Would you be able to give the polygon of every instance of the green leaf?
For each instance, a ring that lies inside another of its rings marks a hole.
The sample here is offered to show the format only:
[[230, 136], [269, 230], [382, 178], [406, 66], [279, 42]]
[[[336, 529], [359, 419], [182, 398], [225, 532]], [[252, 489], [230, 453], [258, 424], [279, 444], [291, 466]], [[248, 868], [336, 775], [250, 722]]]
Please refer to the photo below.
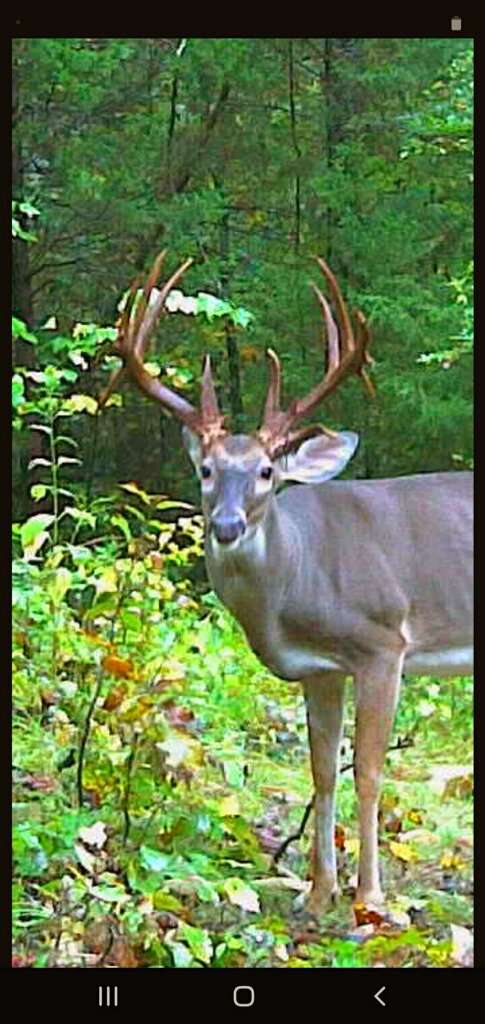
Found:
[[96, 516], [86, 510], [80, 509], [74, 506], [67, 506], [63, 509], [62, 516], [66, 515], [79, 522], [84, 522], [94, 529], [96, 525]]
[[[74, 394], [64, 401], [63, 405], [63, 409], [68, 412], [73, 413], [86, 412], [91, 415], [96, 415], [98, 408], [98, 403], [93, 397], [85, 394]], [[75, 373], [74, 378], [75, 379], [77, 375]]]
[[187, 968], [192, 966], [193, 962], [193, 957], [190, 951], [183, 943], [172, 940], [171, 941], [165, 940], [168, 946], [172, 955], [175, 968]]
[[40, 216], [40, 211], [33, 205], [29, 202], [24, 200], [24, 201], [18, 203], [18, 209], [25, 215], [29, 218]]
[[78, 449], [79, 445], [77, 441], [70, 437], [65, 435], [57, 435], [54, 440], [54, 444], [56, 445], [61, 443], [70, 445], [72, 447]]
[[136, 519], [140, 522], [145, 523], [145, 514], [139, 509], [131, 505], [125, 505], [125, 511], [133, 515], [135, 519]]
[[207, 902], [216, 905], [220, 903], [220, 897], [215, 885], [205, 879], [201, 879], [196, 882], [195, 888], [198, 898], [203, 902]]
[[21, 226], [19, 220], [13, 216], [11, 221], [12, 227], [12, 236], [17, 237], [25, 241], [29, 241], [36, 242], [37, 238], [33, 233], [25, 231]]
[[21, 544], [25, 548], [32, 544], [42, 531], [48, 528], [53, 522], [55, 518], [53, 514], [39, 513], [29, 518], [21, 527]]
[[216, 317], [220, 317], [231, 312], [231, 305], [226, 301], [220, 299], [208, 293], [200, 292], [197, 296], [197, 314], [204, 313], [207, 317], [209, 321]]
[[194, 506], [184, 502], [180, 501], [165, 499], [163, 499], [155, 503], [155, 508], [161, 510], [165, 510], [177, 508], [192, 511], [194, 510]]
[[110, 522], [115, 526], [119, 527], [123, 534], [127, 542], [131, 542], [132, 536], [131, 531], [128, 522], [125, 517], [118, 513], [114, 513], [110, 518]]
[[38, 534], [31, 544], [24, 547], [24, 556], [27, 561], [29, 561], [36, 556], [38, 552], [45, 542], [49, 539], [49, 534], [45, 531]]
[[129, 902], [131, 898], [124, 888], [121, 884], [117, 885], [101, 884], [103, 885], [98, 885], [90, 886], [90, 891], [91, 895], [104, 902], [111, 903], [124, 903]]
[[238, 307], [232, 310], [231, 314], [231, 318], [234, 324], [241, 327], [245, 329], [252, 320], [254, 320], [254, 315], [247, 310], [242, 307]]
[[116, 328], [108, 327], [101, 327], [93, 323], [83, 323], [79, 322], [74, 325], [72, 335], [75, 340], [82, 339], [92, 339], [97, 344], [105, 340], [115, 340], [117, 336], [117, 332]]
[[120, 612], [120, 621], [125, 628], [133, 631], [137, 634], [139, 634], [140, 628], [140, 618], [133, 612], [123, 607]]
[[52, 523], [55, 518], [52, 514], [40, 513], [29, 518], [22, 526], [20, 531], [21, 541], [25, 559], [28, 561], [34, 558], [49, 536], [47, 529]]
[[45, 497], [48, 492], [46, 485], [42, 484], [35, 484], [31, 486], [30, 491], [32, 498], [36, 501], [40, 500]]
[[14, 374], [12, 378], [12, 404], [15, 409], [19, 407], [25, 400], [25, 386], [23, 377], [19, 374]]
[[171, 911], [175, 913], [183, 909], [183, 904], [177, 897], [160, 889], [153, 894], [153, 905], [156, 910], [160, 911], [164, 910], [167, 911]]
[[197, 928], [183, 922], [179, 926], [177, 935], [186, 943], [195, 959], [201, 961], [202, 963], [209, 964], [212, 958], [213, 950], [212, 942], [207, 931], [201, 928]]
[[118, 600], [117, 595], [109, 593], [103, 593], [96, 601], [94, 605], [85, 612], [84, 616], [85, 620], [90, 620], [106, 616], [108, 616], [118, 608]]
[[121, 394], [117, 393], [112, 393], [109, 397], [105, 404], [104, 408], [115, 407], [123, 407], [123, 398]]
[[119, 484], [118, 486], [129, 493], [134, 494], [140, 498], [145, 504], [150, 505], [151, 501], [150, 497], [134, 482], [130, 482], [125, 484]]
[[30, 342], [33, 344], [37, 344], [39, 339], [31, 332], [28, 329], [25, 322], [14, 316], [12, 316], [12, 336], [15, 338], [20, 338]]
[[223, 766], [224, 776], [228, 784], [232, 787], [239, 789], [244, 787], [246, 779], [244, 771], [244, 766], [235, 761], [224, 761]]
[[118, 577], [115, 568], [112, 566], [108, 566], [95, 581], [96, 591], [98, 595], [107, 594], [116, 594], [118, 589]]
[[55, 604], [60, 604], [71, 585], [72, 581], [72, 573], [66, 568], [61, 566], [56, 571], [54, 577], [50, 582], [47, 589], [50, 596]]
[[143, 866], [148, 870], [153, 872], [162, 873], [166, 872], [170, 859], [168, 855], [149, 847], [142, 845], [140, 848], [140, 860]]

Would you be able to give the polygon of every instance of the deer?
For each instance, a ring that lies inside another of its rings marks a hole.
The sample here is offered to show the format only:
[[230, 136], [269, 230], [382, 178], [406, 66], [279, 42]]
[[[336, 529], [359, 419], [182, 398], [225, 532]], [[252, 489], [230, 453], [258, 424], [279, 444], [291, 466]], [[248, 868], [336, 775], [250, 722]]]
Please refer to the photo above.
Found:
[[345, 683], [349, 676], [354, 681], [356, 714], [354, 768], [360, 842], [356, 902], [385, 909], [378, 854], [378, 808], [385, 761], [403, 675], [433, 674], [440, 678], [472, 673], [472, 472], [434, 472], [384, 479], [335, 480], [355, 453], [359, 437], [353, 432], [299, 424], [350, 375], [357, 374], [372, 394], [373, 386], [368, 374], [370, 332], [364, 315], [358, 309], [351, 318], [336, 278], [322, 257], [316, 259], [330, 292], [333, 309], [318, 285], [311, 283], [323, 318], [323, 338], [327, 355], [322, 377], [304, 397], [292, 400], [285, 410], [281, 403], [282, 370], [277, 353], [268, 348], [269, 380], [261, 425], [253, 434], [232, 434], [219, 407], [209, 354], [204, 359], [199, 408], [149, 374], [143, 363], [147, 345], [169, 293], [193, 261], [188, 258], [159, 290], [156, 286], [165, 252], [154, 263], [137, 306], [133, 308], [140, 281], [134, 282], [118, 325], [116, 349], [122, 360], [99, 401], [102, 407], [124, 373], [129, 375], [141, 391], [182, 422], [182, 440], [199, 479], [204, 523], [206, 569], [212, 588], [239, 623], [258, 660], [279, 678], [302, 683], [306, 705], [314, 795], [313, 877], [306, 903], [306, 912], [318, 920], [339, 895], [335, 843], [335, 801], [342, 741]]

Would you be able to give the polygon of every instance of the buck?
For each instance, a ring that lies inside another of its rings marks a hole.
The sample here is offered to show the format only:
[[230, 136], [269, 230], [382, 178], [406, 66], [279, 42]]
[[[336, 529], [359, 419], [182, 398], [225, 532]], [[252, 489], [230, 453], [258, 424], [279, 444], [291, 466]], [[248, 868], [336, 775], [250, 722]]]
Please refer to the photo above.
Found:
[[241, 625], [251, 648], [266, 667], [281, 679], [302, 681], [306, 702], [315, 797], [315, 830], [312, 885], [307, 903], [308, 912], [319, 916], [338, 893], [334, 837], [336, 784], [342, 733], [345, 680], [352, 676], [355, 685], [356, 729], [354, 768], [359, 810], [360, 851], [356, 900], [370, 906], [383, 905], [378, 862], [378, 804], [381, 779], [403, 673], [449, 676], [472, 672], [472, 474], [465, 472], [434, 473], [375, 480], [330, 481], [345, 468], [359, 441], [353, 432], [334, 432], [322, 426], [295, 427], [351, 373], [358, 373], [370, 389], [367, 373], [369, 334], [364, 316], [357, 311], [354, 328], [335, 277], [322, 258], [317, 260], [329, 287], [337, 321], [323, 292], [313, 284], [326, 329], [328, 357], [324, 376], [305, 397], [293, 400], [285, 412], [280, 403], [281, 369], [277, 354], [268, 349], [270, 377], [261, 427], [252, 435], [232, 434], [220, 413], [208, 355], [203, 370], [199, 409], [148, 373], [143, 362], [147, 344], [170, 291], [192, 261], [184, 262], [160, 290], [154, 290], [165, 253], [157, 258], [135, 310], [136, 282], [119, 323], [117, 346], [124, 365], [113, 375], [100, 402], [104, 403], [125, 370], [141, 390], [183, 422], [183, 441], [200, 480], [208, 577], [215, 591]]

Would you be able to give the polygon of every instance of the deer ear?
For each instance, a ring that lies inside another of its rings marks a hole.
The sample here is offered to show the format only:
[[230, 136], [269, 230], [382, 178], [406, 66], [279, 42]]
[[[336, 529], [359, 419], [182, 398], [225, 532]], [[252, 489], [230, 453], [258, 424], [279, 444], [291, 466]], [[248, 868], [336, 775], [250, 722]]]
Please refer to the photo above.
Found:
[[358, 444], [358, 435], [352, 432], [342, 432], [332, 436], [322, 433], [302, 443], [296, 452], [281, 457], [276, 463], [279, 482], [292, 481], [303, 483], [321, 483], [341, 473], [352, 456]]
[[183, 426], [182, 431], [182, 438], [183, 444], [195, 468], [198, 475], [200, 475], [200, 470], [202, 459], [202, 446], [199, 436], [188, 428], [187, 426]]

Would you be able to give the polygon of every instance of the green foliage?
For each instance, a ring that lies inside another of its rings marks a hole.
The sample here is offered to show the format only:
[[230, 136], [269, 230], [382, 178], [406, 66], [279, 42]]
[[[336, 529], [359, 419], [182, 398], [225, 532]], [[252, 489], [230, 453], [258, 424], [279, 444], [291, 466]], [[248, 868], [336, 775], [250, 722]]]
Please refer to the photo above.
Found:
[[30, 231], [27, 231], [21, 226], [20, 215], [25, 219], [30, 220], [39, 215], [40, 211], [29, 202], [25, 201], [12, 201], [12, 237], [21, 239], [22, 241], [34, 242], [38, 241], [37, 236]]
[[[163, 328], [163, 356], [155, 352], [154, 362], [178, 371], [172, 382], [196, 402], [201, 356], [211, 351], [219, 392], [243, 429], [252, 429], [262, 405], [266, 383], [264, 350], [272, 346], [282, 357], [287, 397], [312, 386], [321, 370], [318, 311], [307, 286], [314, 252], [327, 256], [350, 303], [362, 308], [371, 323], [378, 399], [372, 408], [355, 383], [330, 399], [322, 415], [334, 426], [352, 427], [366, 437], [352, 465], [357, 477], [454, 468], [454, 455], [471, 460], [471, 370], [468, 355], [472, 338], [470, 271], [472, 252], [472, 42], [460, 38], [437, 40], [381, 40], [193, 39], [180, 47], [175, 40], [17, 40], [13, 59], [19, 108], [15, 136], [22, 172], [15, 190], [28, 223], [37, 209], [42, 210], [36, 247], [25, 246], [36, 322], [42, 324], [55, 313], [64, 323], [61, 331], [40, 330], [36, 353], [41, 369], [48, 362], [62, 367], [78, 353], [87, 362], [102, 349], [101, 328], [83, 336], [71, 354], [70, 324], [112, 323], [117, 297], [159, 250], [162, 238], [175, 260], [187, 254], [196, 258], [185, 279], [203, 317], [170, 318]], [[160, 481], [182, 498], [191, 486], [188, 465], [177, 457], [170, 427], [151, 410], [141, 416], [137, 398], [125, 401], [123, 432], [117, 408], [105, 418], [103, 444], [96, 447], [92, 470], [101, 490], [112, 488], [127, 450], [136, 449], [140, 478], [154, 491]], [[86, 419], [76, 432], [84, 454], [93, 452], [93, 427]], [[250, 324], [252, 344], [246, 345], [239, 332]], [[24, 302], [20, 278], [13, 291]], [[293, 81], [293, 104], [288, 99], [289, 81]]]
[[[112, 501], [97, 499], [88, 512], [73, 505], [66, 519], [85, 531], [84, 543], [67, 540], [40, 546], [32, 558], [28, 547], [52, 527], [51, 516], [36, 515], [19, 527], [25, 555], [14, 562], [14, 778], [15, 944], [35, 950], [35, 965], [74, 965], [80, 956], [94, 965], [100, 952], [88, 955], [90, 929], [100, 926], [108, 910], [126, 942], [113, 966], [155, 966], [362, 967], [380, 959], [405, 966], [449, 966], [451, 943], [440, 938], [444, 922], [469, 923], [469, 907], [443, 904], [440, 888], [439, 853], [461, 873], [466, 869], [452, 851], [469, 831], [471, 809], [466, 779], [460, 776], [446, 803], [424, 783], [430, 764], [468, 759], [471, 689], [463, 679], [452, 688], [428, 678], [405, 686], [396, 733], [414, 738], [415, 747], [391, 755], [384, 797], [413, 823], [418, 807], [424, 829], [436, 832], [436, 845], [414, 839], [421, 860], [406, 880], [397, 871], [392, 885], [409, 894], [407, 905], [424, 905], [420, 868], [437, 871], [425, 905], [436, 932], [412, 930], [397, 938], [377, 937], [364, 945], [345, 937], [345, 906], [325, 937], [296, 939], [289, 903], [271, 890], [270, 858], [264, 843], [293, 831], [311, 790], [307, 759], [304, 710], [300, 693], [269, 675], [250, 652], [239, 629], [212, 594], [201, 595], [186, 573], [201, 555], [202, 525], [175, 504], [128, 483], [121, 489], [127, 536], [112, 511]], [[351, 780], [344, 774], [340, 790], [340, 822], [355, 824]], [[52, 945], [50, 927], [62, 907], [63, 927], [70, 936], [68, 959]], [[157, 513], [177, 516], [170, 522], [155, 518]], [[291, 868], [304, 869], [300, 853]], [[392, 874], [393, 862], [389, 852], [386, 871]], [[351, 734], [350, 708], [345, 731]]]

